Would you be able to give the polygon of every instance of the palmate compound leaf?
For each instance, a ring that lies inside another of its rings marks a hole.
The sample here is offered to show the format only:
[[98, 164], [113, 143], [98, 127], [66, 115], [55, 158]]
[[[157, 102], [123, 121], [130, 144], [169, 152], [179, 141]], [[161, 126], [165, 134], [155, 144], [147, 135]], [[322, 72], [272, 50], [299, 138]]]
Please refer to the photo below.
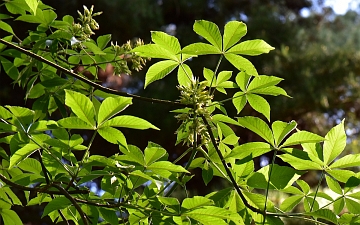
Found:
[[82, 94], [81, 93], [69, 90], [65, 90], [65, 104], [70, 107], [76, 116], [87, 123], [93, 126], [94, 127], [96, 126], [95, 121], [95, 109], [93, 104], [89, 98]]
[[325, 137], [326, 140], [324, 141], [323, 150], [324, 163], [328, 165], [329, 164], [338, 156], [339, 156], [344, 149], [345, 149], [346, 143], [346, 134], [344, 128], [344, 119], [342, 122], [334, 127], [329, 131]]
[[223, 43], [223, 50], [226, 51], [240, 40], [247, 32], [247, 27], [245, 23], [237, 21], [231, 21], [227, 23], [224, 28]]
[[178, 66], [178, 62], [171, 60], [164, 60], [166, 61], [161, 61], [154, 64], [149, 68], [145, 76], [145, 83], [144, 88], [145, 88], [151, 83], [157, 80], [159, 80], [163, 78], [170, 73]]
[[112, 97], [110, 97], [106, 98], [101, 104], [99, 108], [98, 119], [98, 124], [100, 124], [106, 120], [112, 117], [118, 113], [122, 111], [126, 108], [131, 104], [132, 104], [132, 98], [124, 97], [120, 97], [122, 96], [114, 98]]
[[208, 41], [220, 51], [222, 50], [222, 39], [220, 31], [218, 27], [215, 23], [209, 21], [203, 20], [196, 20], [193, 26], [193, 30], [199, 35], [206, 39]]

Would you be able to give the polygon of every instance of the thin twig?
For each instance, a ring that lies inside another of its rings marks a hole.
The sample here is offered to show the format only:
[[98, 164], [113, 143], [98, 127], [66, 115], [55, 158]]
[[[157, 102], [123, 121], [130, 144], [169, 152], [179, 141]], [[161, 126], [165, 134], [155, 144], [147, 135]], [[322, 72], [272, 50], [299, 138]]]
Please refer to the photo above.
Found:
[[141, 96], [115, 90], [102, 86], [88, 79], [77, 74], [72, 71], [65, 68], [40, 56], [17, 45], [2, 39], [0, 39], [0, 43], [4, 44], [21, 52], [52, 67], [57, 69], [57, 70], [73, 77], [95, 88], [95, 89], [103, 91], [107, 93], [125, 97], [131, 97], [138, 100], [154, 103], [159, 103], [163, 104], [180, 106], [184, 107], [185, 106], [189, 106], [189, 105], [174, 101], [151, 98]]

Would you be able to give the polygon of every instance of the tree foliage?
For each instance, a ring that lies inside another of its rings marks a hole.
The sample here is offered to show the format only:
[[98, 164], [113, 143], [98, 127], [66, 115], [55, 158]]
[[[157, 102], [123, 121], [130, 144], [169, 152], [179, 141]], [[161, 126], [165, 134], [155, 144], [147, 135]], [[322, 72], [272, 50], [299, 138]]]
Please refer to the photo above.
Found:
[[[350, 169], [360, 164], [359, 154], [342, 155], [346, 145], [345, 120], [329, 130], [324, 137], [298, 128], [296, 121], [272, 121], [270, 104], [264, 96], [290, 97], [279, 85], [283, 78], [260, 74], [251, 61], [254, 56], [268, 53], [275, 48], [262, 39], [242, 40], [247, 32], [246, 23], [231, 20], [221, 30], [215, 23], [205, 20], [195, 20], [193, 30], [204, 42], [190, 43], [182, 48], [177, 37], [158, 31], [151, 32], [151, 44], [145, 44], [140, 40], [122, 45], [111, 42], [111, 35], [103, 35], [93, 40], [93, 35], [100, 26], [94, 18], [100, 14], [84, 6], [84, 12], [78, 12], [78, 21], [68, 14], [59, 19], [53, 8], [36, 0], [15, 0], [3, 3], [9, 13], [1, 15], [0, 28], [10, 34], [0, 38], [0, 59], [2, 68], [15, 84], [26, 90], [25, 99], [32, 102], [30, 107], [6, 105], [0, 107], [1, 159], [0, 182], [0, 215], [5, 225], [23, 223], [13, 206], [32, 207], [44, 205], [41, 217], [48, 217], [54, 223], [69, 221], [79, 224], [284, 224], [283, 218], [303, 220], [318, 224], [358, 224], [360, 197], [357, 188], [360, 182], [359, 175]], [[158, 126], [142, 118], [127, 113], [127, 108], [132, 106], [134, 98], [138, 101], [171, 106], [180, 126], [174, 129], [176, 140], [175, 145], [184, 145], [188, 149], [173, 161], [169, 160], [169, 154], [166, 149], [150, 140], [144, 149], [128, 143], [124, 130], [159, 130]], [[149, 58], [159, 59], [146, 70], [144, 89], [168, 76], [177, 76], [178, 100], [168, 100], [144, 97], [107, 88], [98, 84], [97, 72], [108, 64], [112, 65], [116, 74], [125, 73], [141, 69]], [[207, 185], [215, 177], [228, 183], [229, 187], [201, 196], [187, 196], [183, 199], [172, 196], [175, 189], [180, 189], [186, 193], [186, 188], [194, 176], [192, 172], [196, 167], [201, 169], [203, 182]], [[99, 137], [118, 147], [119, 151], [109, 157], [92, 153], [92, 147], [95, 137]], [[22, 40], [9, 24], [10, 15], [22, 22], [36, 24], [35, 28]], [[219, 60], [210, 68], [203, 67], [202, 73], [194, 73], [188, 62], [211, 55]], [[239, 144], [239, 138], [231, 127], [242, 127], [257, 135], [261, 141]], [[227, 114], [226, 102], [230, 102], [238, 115], [247, 106], [259, 113], [258, 117], [250, 115], [233, 118]], [[300, 177], [312, 170], [320, 173], [317, 186], [314, 190]], [[257, 170], [254, 165], [254, 158], [271, 152], [273, 156], [270, 164]], [[334, 197], [318, 189], [323, 181], [338, 197]], [[99, 181], [102, 193], [90, 191], [88, 185], [95, 181]], [[279, 193], [286, 195], [286, 199], [276, 202], [270, 197]], [[232, 64], [232, 70], [221, 70], [219, 65], [225, 62]], [[177, 164], [184, 156], [189, 158], [184, 166]], [[286, 166], [275, 163], [277, 157], [288, 164]], [[80, 72], [73, 69], [80, 65], [85, 69]], [[21, 192], [24, 197], [20, 199], [15, 191]], [[90, 138], [81, 134], [85, 131], [89, 132]], [[85, 71], [90, 72], [93, 76], [85, 76]]]

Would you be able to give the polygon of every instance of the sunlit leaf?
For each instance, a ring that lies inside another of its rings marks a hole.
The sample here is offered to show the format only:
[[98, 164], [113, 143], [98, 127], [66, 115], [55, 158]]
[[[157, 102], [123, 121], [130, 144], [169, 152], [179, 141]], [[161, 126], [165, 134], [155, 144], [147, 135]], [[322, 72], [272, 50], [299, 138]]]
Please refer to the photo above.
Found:
[[324, 138], [316, 134], [306, 131], [299, 131], [293, 134], [288, 138], [285, 141], [281, 146], [282, 147], [291, 146], [306, 143], [315, 143], [320, 142], [324, 140]]
[[297, 124], [295, 121], [292, 121], [288, 123], [280, 121], [274, 121], [272, 125], [272, 129], [276, 145], [279, 145], [286, 136], [292, 131], [296, 128]]
[[334, 160], [344, 149], [346, 145], [346, 136], [344, 128], [344, 119], [341, 123], [334, 127], [329, 131], [325, 137], [326, 140], [324, 142], [323, 148], [324, 164], [328, 164]]
[[201, 55], [216, 54], [220, 54], [221, 52], [220, 50], [212, 45], [204, 43], [194, 43], [184, 47], [181, 51], [181, 53], [183, 53], [193, 55]]
[[274, 49], [274, 48], [262, 40], [257, 39], [255, 40], [250, 40], [242, 42], [234, 46], [227, 51], [229, 53], [240, 54], [254, 56], [259, 55], [265, 53], [269, 53], [269, 51]]
[[227, 23], [224, 28], [223, 43], [223, 50], [225, 51], [227, 50], [239, 41], [247, 32], [247, 27], [245, 23], [237, 21], [231, 21]]
[[266, 117], [269, 122], [270, 120], [270, 106], [266, 99], [258, 95], [254, 94], [246, 94], [246, 97], [248, 102], [253, 109], [262, 114]]
[[240, 125], [252, 131], [257, 134], [265, 140], [272, 145], [274, 144], [274, 141], [272, 132], [269, 127], [264, 121], [259, 118], [251, 116], [248, 116], [239, 118], [238, 117], [238, 121]]
[[215, 23], [209, 21], [203, 20], [196, 20], [193, 26], [193, 30], [199, 35], [203, 37], [208, 41], [220, 51], [222, 50], [222, 39], [220, 31], [218, 27]]
[[65, 90], [66, 94], [65, 99], [65, 104], [70, 107], [75, 114], [77, 116], [84, 121], [89, 124], [90, 124], [95, 127], [95, 109], [93, 104], [88, 97], [78, 92], [73, 91], [69, 90]]
[[250, 75], [257, 76], [258, 76], [258, 73], [256, 69], [252, 63], [247, 59], [241, 56], [230, 53], [226, 53], [225, 56], [225, 57], [232, 65], [238, 69], [238, 70], [243, 71]]
[[98, 124], [102, 124], [101, 123], [127, 108], [131, 103], [132, 105], [132, 98], [124, 97], [119, 97], [115, 98], [111, 97], [108, 97], [102, 102], [99, 109], [98, 118]]
[[145, 79], [145, 83], [144, 88], [145, 88], [151, 83], [157, 80], [159, 80], [163, 78], [174, 70], [178, 65], [178, 63], [174, 61], [170, 60], [164, 60], [166, 61], [161, 61], [154, 64], [149, 68], [146, 74]]
[[102, 127], [108, 126], [115, 127], [122, 127], [127, 128], [138, 129], [142, 130], [151, 128], [157, 130], [159, 130], [159, 128], [158, 128], [147, 121], [141, 118], [129, 115], [120, 115], [122, 116], [117, 116], [105, 122]]
[[22, 160], [26, 158], [38, 149], [39, 149], [39, 147], [38, 145], [29, 143], [30, 144], [27, 144], [23, 147], [16, 151], [10, 158], [10, 163], [9, 168], [11, 168]]

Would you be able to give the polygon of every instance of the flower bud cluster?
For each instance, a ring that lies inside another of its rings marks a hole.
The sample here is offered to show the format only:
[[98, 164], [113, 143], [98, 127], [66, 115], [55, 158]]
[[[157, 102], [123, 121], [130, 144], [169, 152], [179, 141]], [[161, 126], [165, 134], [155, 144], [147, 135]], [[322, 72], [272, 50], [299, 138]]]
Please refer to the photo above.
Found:
[[129, 41], [121, 46], [120, 46], [116, 43], [111, 43], [112, 48], [115, 53], [115, 56], [123, 59], [125, 60], [120, 60], [115, 62], [114, 64], [115, 68], [115, 74], [120, 74], [122, 73], [131, 74], [131, 71], [128, 66], [128, 62], [132, 63], [131, 64], [131, 69], [137, 71], [141, 70], [146, 63], [146, 61], [150, 60], [150, 58], [147, 58], [141, 57], [132, 52], [132, 49], [139, 46], [144, 45], [143, 41], [140, 39], [135, 40], [137, 41]]
[[177, 133], [187, 134], [181, 137], [183, 142], [188, 145], [193, 145], [195, 140], [195, 135], [196, 135], [201, 137], [201, 141], [204, 145], [210, 141], [210, 137], [207, 128], [202, 119], [201, 116], [204, 116], [207, 120], [211, 120], [211, 113], [208, 109], [208, 107], [211, 103], [213, 97], [206, 89], [206, 82], [200, 82], [197, 80], [193, 80], [189, 86], [178, 86], [181, 95], [180, 102], [186, 104], [193, 105], [193, 108], [189, 108], [183, 112], [175, 116], [182, 123], [178, 129]]
[[98, 30], [99, 28], [99, 24], [92, 18], [94, 17], [102, 14], [102, 12], [93, 13], [93, 10], [94, 6], [92, 6], [89, 10], [86, 6], [82, 6], [84, 7], [84, 11], [83, 15], [80, 11], [77, 11], [79, 16], [78, 21], [79, 19], [80, 23], [74, 23], [72, 27], [72, 31], [75, 37], [81, 41], [84, 41], [89, 40], [90, 36], [94, 34], [94, 30]]

